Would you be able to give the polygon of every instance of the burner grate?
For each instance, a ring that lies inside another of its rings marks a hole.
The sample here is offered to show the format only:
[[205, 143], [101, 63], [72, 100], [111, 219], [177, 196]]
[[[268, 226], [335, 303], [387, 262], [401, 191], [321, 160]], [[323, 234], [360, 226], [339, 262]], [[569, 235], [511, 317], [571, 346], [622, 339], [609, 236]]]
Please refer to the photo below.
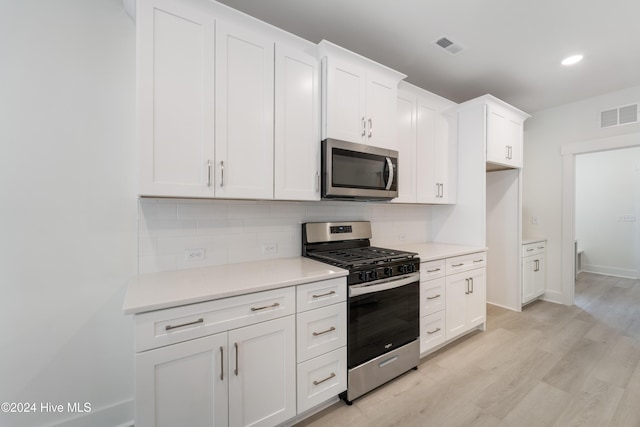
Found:
[[328, 261], [337, 265], [350, 267], [377, 263], [382, 262], [387, 262], [402, 259], [409, 259], [415, 257], [416, 253], [400, 251], [389, 249], [368, 246], [368, 247], [320, 251], [314, 251], [312, 255], [313, 257]]

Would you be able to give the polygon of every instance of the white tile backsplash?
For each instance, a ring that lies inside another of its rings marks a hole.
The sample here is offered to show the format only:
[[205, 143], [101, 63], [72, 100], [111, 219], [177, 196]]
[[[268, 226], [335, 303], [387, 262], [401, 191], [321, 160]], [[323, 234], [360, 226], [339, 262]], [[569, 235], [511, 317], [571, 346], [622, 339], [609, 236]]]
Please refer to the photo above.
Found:
[[[391, 246], [400, 244], [431, 241], [431, 207], [423, 205], [332, 201], [308, 202], [160, 199], [139, 199], [139, 272], [144, 273], [184, 269], [232, 263], [299, 256], [301, 252], [301, 223], [313, 221], [334, 221], [369, 220], [372, 224], [372, 245]], [[191, 249], [205, 249], [205, 260], [185, 261], [185, 251]], [[264, 253], [263, 246], [276, 244], [277, 253]]]

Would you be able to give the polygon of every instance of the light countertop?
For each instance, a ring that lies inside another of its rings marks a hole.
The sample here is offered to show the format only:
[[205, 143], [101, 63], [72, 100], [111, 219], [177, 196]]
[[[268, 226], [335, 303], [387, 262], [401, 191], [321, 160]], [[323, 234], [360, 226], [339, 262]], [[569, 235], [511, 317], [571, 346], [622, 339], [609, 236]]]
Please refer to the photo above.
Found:
[[425, 243], [421, 243], [401, 245], [392, 245], [394, 250], [395, 249], [411, 252], [418, 252], [421, 262], [430, 261], [445, 258], [473, 253], [487, 250], [487, 247], [462, 245], [433, 242], [427, 242]]
[[207, 267], [176, 271], [145, 274], [133, 278], [129, 284], [123, 307], [124, 314], [132, 314], [246, 294], [256, 292], [314, 282], [348, 275], [349, 271], [301, 257], [296, 257]]

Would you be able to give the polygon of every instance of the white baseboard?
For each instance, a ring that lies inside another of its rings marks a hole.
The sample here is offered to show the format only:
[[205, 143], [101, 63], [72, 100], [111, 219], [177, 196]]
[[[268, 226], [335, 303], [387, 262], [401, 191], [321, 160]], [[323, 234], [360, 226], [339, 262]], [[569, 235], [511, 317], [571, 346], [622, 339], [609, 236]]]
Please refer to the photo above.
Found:
[[563, 295], [561, 292], [553, 291], [546, 290], [541, 299], [544, 301], [550, 302], [558, 304], [566, 305], [564, 301]]
[[102, 408], [92, 408], [91, 412], [80, 415], [74, 417], [58, 423], [49, 425], [48, 427], [84, 427], [88, 426], [97, 427], [134, 427], [134, 404], [133, 400], [128, 400], [123, 402], [118, 403]]
[[628, 278], [637, 279], [637, 271], [630, 269], [617, 268], [598, 265], [587, 264], [583, 263], [581, 270], [582, 272], [599, 274], [624, 278]]

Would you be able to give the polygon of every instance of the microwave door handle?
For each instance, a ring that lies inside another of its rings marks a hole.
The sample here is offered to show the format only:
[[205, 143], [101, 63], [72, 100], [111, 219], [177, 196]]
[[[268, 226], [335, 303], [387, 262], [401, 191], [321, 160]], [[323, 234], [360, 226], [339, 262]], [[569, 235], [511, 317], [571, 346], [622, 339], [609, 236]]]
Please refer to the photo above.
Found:
[[394, 167], [392, 162], [390, 158], [386, 156], [386, 161], [389, 171], [389, 178], [385, 188], [388, 191], [391, 187], [393, 183], [394, 177]]

